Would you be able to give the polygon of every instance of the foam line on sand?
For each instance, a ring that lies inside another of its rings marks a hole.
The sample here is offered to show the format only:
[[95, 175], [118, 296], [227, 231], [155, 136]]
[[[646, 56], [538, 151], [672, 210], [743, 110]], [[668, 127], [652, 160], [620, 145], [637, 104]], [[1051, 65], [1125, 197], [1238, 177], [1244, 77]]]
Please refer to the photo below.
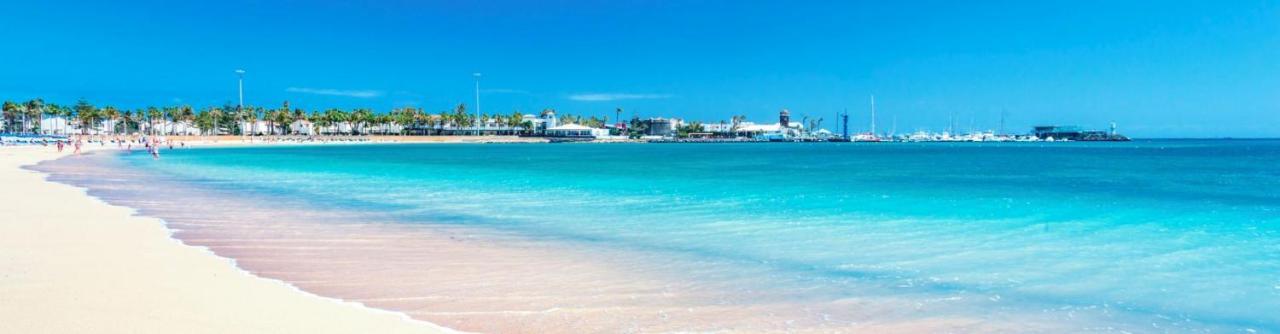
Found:
[[369, 308], [356, 303], [306, 293], [286, 283], [257, 277], [235, 266], [234, 260], [216, 256], [206, 249], [186, 245], [171, 237], [171, 233], [159, 219], [137, 216], [132, 208], [113, 206], [87, 195], [84, 189], [48, 181], [45, 175], [21, 167], [62, 156], [49, 147], [0, 147], [0, 333], [449, 333], [447, 328], [412, 319], [400, 313]]

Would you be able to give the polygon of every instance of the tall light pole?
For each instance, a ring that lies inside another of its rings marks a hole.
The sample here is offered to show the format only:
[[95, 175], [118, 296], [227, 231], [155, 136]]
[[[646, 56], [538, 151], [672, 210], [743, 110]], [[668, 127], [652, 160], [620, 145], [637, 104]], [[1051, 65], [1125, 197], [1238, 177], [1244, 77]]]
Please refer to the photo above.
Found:
[[237, 74], [238, 78], [239, 105], [238, 106], [239, 109], [243, 109], [243, 77], [246, 72], [242, 69], [238, 69], [234, 71]]
[[476, 117], [476, 134], [481, 136], [481, 131], [479, 125], [481, 121], [480, 90], [480, 79], [483, 74], [476, 72], [478, 73], [473, 73], [475, 80]]
[[[243, 103], [244, 105], [243, 96], [243, 78], [246, 70], [240, 69], [236, 69], [235, 72], [238, 77], [238, 90], [239, 102], [236, 114], [236, 118], [240, 118], [243, 111]], [[240, 130], [243, 138], [245, 134], [243, 127]]]

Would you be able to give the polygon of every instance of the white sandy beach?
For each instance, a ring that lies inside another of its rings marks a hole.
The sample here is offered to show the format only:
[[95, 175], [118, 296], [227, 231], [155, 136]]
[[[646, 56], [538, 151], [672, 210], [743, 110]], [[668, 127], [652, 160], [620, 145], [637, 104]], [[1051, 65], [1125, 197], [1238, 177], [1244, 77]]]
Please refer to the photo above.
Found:
[[438, 333], [450, 330], [398, 314], [308, 294], [277, 281], [252, 276], [237, 268], [232, 262], [200, 248], [187, 246], [171, 238], [162, 221], [133, 215], [131, 209], [108, 205], [85, 194], [82, 189], [46, 181], [43, 175], [20, 167], [61, 156], [51, 147], [0, 147], [0, 333]]

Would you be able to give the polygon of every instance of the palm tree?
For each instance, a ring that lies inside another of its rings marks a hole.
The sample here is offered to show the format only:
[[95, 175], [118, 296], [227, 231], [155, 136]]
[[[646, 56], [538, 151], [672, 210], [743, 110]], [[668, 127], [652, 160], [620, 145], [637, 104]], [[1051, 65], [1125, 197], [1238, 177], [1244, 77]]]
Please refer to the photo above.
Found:
[[212, 127], [212, 134], [215, 136], [219, 135], [219, 126], [218, 128], [219, 119], [224, 115], [221, 109], [217, 107], [212, 107], [208, 112], [209, 118], [211, 119]]
[[[184, 128], [189, 129], [190, 127], [195, 125], [195, 114], [193, 108], [189, 105], [184, 105], [178, 108], [178, 118], [183, 125], [184, 123]], [[186, 135], [187, 133], [182, 134]], [[189, 134], [189, 130], [187, 130]]]
[[11, 123], [14, 128], [13, 132], [20, 133], [24, 132], [26, 127], [26, 120], [27, 108], [25, 104], [21, 103], [15, 103], [10, 112]]
[[0, 130], [0, 132], [4, 132], [10, 128], [11, 120], [16, 119], [18, 112], [18, 105], [11, 101], [4, 101], [2, 109], [3, 111], [3, 126]]
[[[43, 121], [47, 116], [51, 121], [51, 123], [57, 123], [53, 122], [53, 117], [57, 116], [59, 107], [55, 104], [49, 104], [44, 107], [44, 110], [40, 116], [41, 122], [41, 132], [47, 135], [53, 133], [55, 129], [44, 129], [43, 125]], [[54, 127], [56, 128], [56, 124]]]
[[147, 110], [145, 115], [149, 126], [148, 131], [150, 135], [157, 135], [156, 126], [156, 120], [161, 118], [162, 114], [161, 110], [155, 107], [149, 107]]
[[378, 127], [378, 135], [386, 135], [388, 125], [391, 121], [391, 115], [385, 114], [377, 114], [373, 116], [373, 121], [370, 123]]
[[732, 136], [736, 138], [738, 135], [738, 131], [741, 125], [746, 119], [745, 115], [736, 115], [731, 118], [732, 125], [731, 130]]
[[212, 118], [210, 108], [205, 108], [198, 112], [195, 117], [195, 125], [200, 131], [201, 135], [205, 135], [212, 130], [214, 121]]
[[275, 135], [275, 128], [276, 124], [275, 119], [278, 114], [278, 110], [273, 110], [269, 111], [265, 111], [262, 120], [267, 122], [268, 133], [267, 135]]
[[115, 121], [119, 115], [119, 111], [115, 107], [111, 106], [107, 106], [102, 109], [102, 117], [109, 121], [110, 126], [109, 126], [111, 134], [115, 134]]
[[290, 126], [293, 122], [300, 121], [306, 121], [307, 117], [306, 113], [303, 109], [299, 108], [295, 108], [293, 111], [291, 119], [292, 119]]
[[341, 110], [334, 108], [326, 111], [324, 116], [325, 116], [327, 122], [335, 127], [335, 131], [340, 129], [341, 124], [349, 120], [349, 115]]
[[374, 118], [372, 112], [368, 109], [360, 108], [353, 111], [350, 115], [350, 121], [356, 125], [353, 129], [356, 134], [360, 134], [364, 132], [365, 125], [370, 122]]
[[67, 136], [71, 135], [72, 125], [72, 121], [76, 115], [76, 111], [74, 107], [69, 107], [59, 106], [60, 112], [59, 112], [63, 119], [63, 128], [62, 135]]
[[521, 130], [521, 132], [528, 134], [532, 133], [533, 129], [533, 122], [530, 120], [522, 120], [518, 123]]
[[131, 123], [136, 124], [137, 122], [136, 114], [132, 111], [127, 110], [122, 113], [121, 118], [123, 122], [123, 130], [126, 135], [130, 133], [131, 126], [130, 125]]
[[437, 116], [436, 122], [436, 127], [438, 127], [437, 134], [443, 134], [443, 130], [447, 127], [452, 127], [455, 122], [455, 115], [446, 111], [441, 111]]
[[276, 125], [281, 128], [280, 133], [283, 135], [288, 133], [290, 123], [292, 123], [292, 116], [291, 112], [287, 109], [283, 109], [276, 112], [274, 116], [273, 121]]
[[[43, 99], [38, 98], [27, 101], [24, 117], [24, 121], [29, 123], [31, 119], [35, 118], [38, 119], [44, 112], [45, 105]], [[38, 121], [37, 123], [25, 125], [34, 133], [39, 124]]]
[[287, 100], [282, 103], [282, 107], [283, 108], [269, 111], [264, 111], [263, 117], [262, 119], [268, 123], [268, 135], [274, 135], [276, 131], [276, 127], [279, 126], [279, 121], [281, 117], [280, 113], [288, 113], [290, 109], [289, 108], [289, 103]]
[[309, 121], [313, 124], [314, 135], [323, 135], [322, 129], [329, 124], [326, 116], [317, 111], [312, 113], [307, 117]]
[[98, 117], [98, 109], [81, 98], [75, 107], [75, 112], [77, 117], [80, 121], [81, 127], [81, 134], [86, 135], [88, 129]]
[[95, 125], [100, 118], [100, 110], [91, 106], [77, 111], [77, 115], [81, 125], [81, 135], [89, 135], [88, 130], [93, 129]]
[[524, 116], [519, 111], [515, 111], [507, 118], [507, 126], [510, 127], [512, 134], [516, 134], [516, 128], [521, 126], [524, 121]]
[[160, 121], [161, 121], [162, 133], [166, 135], [172, 135], [172, 124], [175, 119], [178, 112], [175, 107], [169, 106], [161, 108], [161, 112]]
[[457, 127], [461, 128], [464, 125], [469, 124], [473, 124], [473, 117], [467, 113], [465, 104], [459, 104], [454, 110], [454, 119], [457, 124]]
[[[255, 107], [250, 109], [253, 113], [255, 119], [254, 126], [254, 133], [257, 133], [257, 124], [256, 120], [267, 121], [269, 118], [267, 110], [263, 107]], [[270, 135], [270, 133], [267, 134]]]
[[411, 123], [415, 122], [414, 112], [414, 108], [410, 107], [405, 107], [407, 108], [392, 111], [392, 122], [400, 126], [400, 135], [405, 135], [409, 128]]
[[41, 124], [40, 133], [48, 135], [54, 133], [56, 129], [56, 125], [51, 126], [51, 128], [47, 129], [44, 128], [43, 119], [49, 118], [51, 123], [57, 124], [53, 122], [53, 117], [55, 117], [58, 112], [58, 106], [55, 104], [46, 104], [43, 108], [42, 112], [39, 116]]
[[241, 135], [254, 135], [256, 131], [256, 115], [253, 111], [251, 106], [248, 108], [240, 108], [237, 117], [240, 121], [245, 122], [249, 127], [250, 130], [247, 134], [244, 126], [240, 127]]

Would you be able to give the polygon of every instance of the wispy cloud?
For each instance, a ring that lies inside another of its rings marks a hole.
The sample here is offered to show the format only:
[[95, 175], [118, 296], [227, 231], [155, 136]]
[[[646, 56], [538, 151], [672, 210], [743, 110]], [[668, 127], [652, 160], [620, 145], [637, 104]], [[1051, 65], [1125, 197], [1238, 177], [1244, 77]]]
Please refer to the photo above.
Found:
[[383, 92], [375, 90], [351, 90], [329, 89], [316, 88], [296, 87], [290, 87], [285, 90], [288, 92], [320, 95], [339, 96], [361, 98], [372, 98], [382, 96]]
[[671, 98], [673, 95], [665, 94], [647, 94], [625, 93], [583, 93], [581, 94], [574, 94], [569, 96], [570, 100], [578, 101], [597, 102], [605, 101], [628, 100], [651, 99], [664, 99]]

